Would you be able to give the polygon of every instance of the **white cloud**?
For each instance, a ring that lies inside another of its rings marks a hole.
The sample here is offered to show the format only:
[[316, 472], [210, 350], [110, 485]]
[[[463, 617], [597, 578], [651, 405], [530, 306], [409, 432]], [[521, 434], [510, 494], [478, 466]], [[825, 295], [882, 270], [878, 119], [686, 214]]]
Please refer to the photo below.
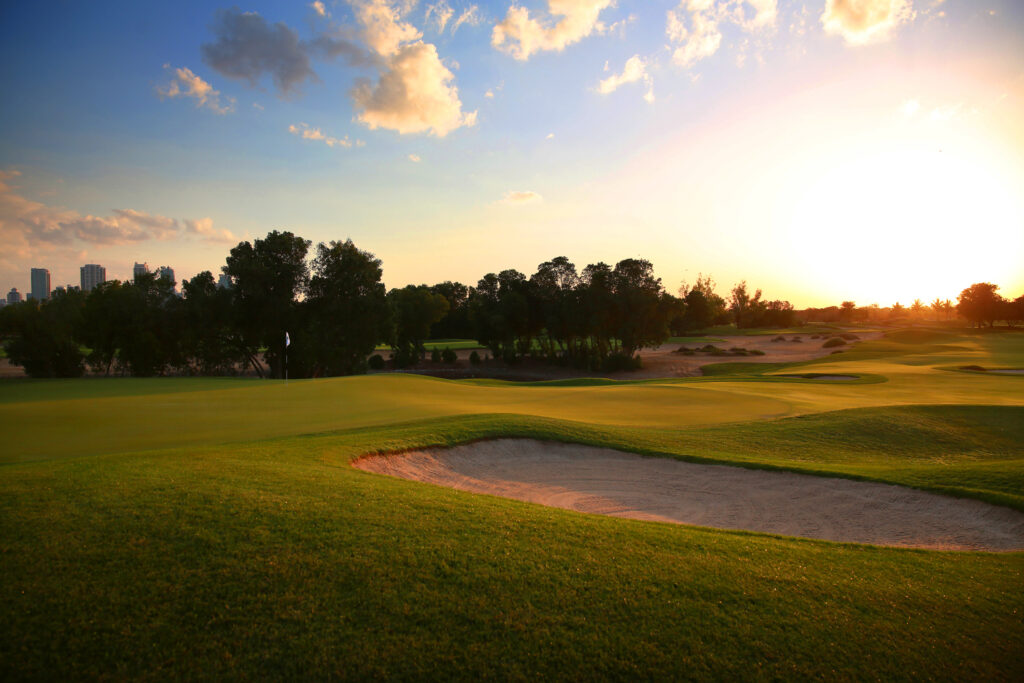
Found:
[[387, 0], [350, 0], [357, 19], [363, 27], [362, 38], [379, 55], [386, 57], [396, 55], [403, 44], [419, 40], [423, 34], [411, 24], [402, 20], [404, 8], [393, 4]]
[[204, 217], [196, 220], [183, 220], [186, 232], [198, 235], [206, 239], [207, 241], [225, 243], [236, 243], [240, 240], [228, 230], [214, 228], [212, 218], [208, 217]]
[[484, 97], [488, 99], [493, 99], [495, 96], [493, 90], [489, 89], [485, 92]]
[[548, 133], [545, 139], [550, 140], [555, 138], [555, 134], [553, 133]]
[[[157, 93], [163, 98], [189, 97], [196, 100], [197, 108], [206, 108], [218, 114], [226, 114], [234, 110], [235, 102], [234, 98], [226, 97], [222, 104], [220, 92], [216, 90], [207, 82], [186, 67], [172, 70], [173, 77], [171, 82], [161, 87], [157, 87]], [[170, 65], [164, 65], [164, 69], [170, 69]]]
[[900, 111], [905, 118], [912, 118], [920, 109], [920, 104], [918, 100], [914, 99], [910, 99], [901, 104]]
[[943, 123], [951, 120], [961, 115], [963, 108], [963, 103], [942, 105], [933, 109], [930, 113], [929, 118], [932, 122]]
[[302, 139], [321, 142], [332, 148], [336, 146], [344, 148], [348, 148], [352, 147], [352, 143], [346, 135], [344, 138], [337, 138], [324, 134], [322, 130], [318, 128], [314, 128], [305, 123], [289, 125], [288, 130], [292, 134], [300, 136]]
[[358, 120], [372, 129], [383, 128], [394, 130], [402, 134], [427, 132], [442, 138], [450, 132], [463, 126], [470, 127], [476, 124], [477, 112], [462, 112], [462, 105], [452, 72], [443, 64], [434, 45], [420, 42], [403, 47], [390, 58], [387, 68], [375, 86], [365, 81], [358, 84], [352, 92], [356, 107]]
[[610, 94], [623, 85], [636, 82], [642, 82], [647, 85], [644, 99], [650, 103], [654, 101], [653, 86], [653, 80], [648, 71], [646, 61], [637, 54], [627, 60], [622, 73], [618, 74], [613, 74], [607, 78], [600, 81], [597, 88], [598, 92], [602, 94]]
[[425, 11], [424, 22], [428, 25], [432, 23], [438, 33], [442, 32], [450, 19], [451, 19], [455, 12], [445, 0], [441, 0], [435, 4], [428, 5]]
[[498, 204], [514, 206], [527, 204], [542, 201], [543, 199], [541, 195], [533, 191], [507, 191]]
[[322, 17], [327, 17], [328, 13], [324, 4], [321, 0], [316, 0], [310, 4], [310, 5], [317, 14]]
[[472, 5], [462, 12], [452, 25], [451, 33], [454, 35], [462, 25], [477, 26], [484, 22], [477, 5]]
[[827, 0], [821, 19], [826, 33], [842, 36], [848, 45], [862, 45], [887, 39], [901, 24], [913, 20], [914, 16], [911, 0]]
[[724, 23], [734, 24], [747, 33], [758, 33], [774, 29], [778, 14], [777, 0], [682, 0], [676, 9], [667, 12], [666, 34], [671, 42], [678, 45], [673, 52], [673, 62], [687, 69], [700, 61], [715, 54], [721, 46], [723, 36], [720, 27]]
[[[26, 272], [26, 262], [43, 263], [54, 272], [77, 273], [77, 267], [95, 250], [154, 241], [179, 240], [183, 234], [180, 224], [185, 223], [185, 230], [208, 242], [227, 241], [228, 232], [214, 230], [210, 219], [185, 221], [132, 209], [115, 209], [105, 216], [95, 216], [29, 199], [11, 183], [21, 175], [17, 170], [0, 171], [0, 258], [0, 274], [6, 279], [21, 278]], [[189, 230], [189, 224], [196, 224], [199, 229]]]
[[548, 17], [542, 20], [531, 17], [527, 8], [512, 5], [503, 20], [495, 26], [492, 32], [492, 45], [519, 60], [527, 60], [532, 54], [543, 51], [561, 51], [567, 46], [579, 41], [595, 32], [602, 33], [607, 29], [599, 19], [600, 13], [613, 4], [613, 0], [548, 0]]
[[411, 162], [416, 163], [420, 163], [422, 160], [420, 156], [414, 153], [409, 153], [408, 158]]
[[27, 198], [7, 182], [21, 175], [17, 171], [0, 173], [0, 243], [18, 248], [68, 246], [87, 244], [108, 246], [128, 244], [151, 240], [170, 240], [180, 235], [180, 225], [177, 219], [130, 209], [114, 209], [109, 216], [84, 215], [74, 210], [51, 206]]

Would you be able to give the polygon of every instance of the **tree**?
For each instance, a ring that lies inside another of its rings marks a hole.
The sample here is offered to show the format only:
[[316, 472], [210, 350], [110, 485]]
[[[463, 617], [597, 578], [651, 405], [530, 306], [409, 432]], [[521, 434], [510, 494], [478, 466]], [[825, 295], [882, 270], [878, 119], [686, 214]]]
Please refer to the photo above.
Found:
[[305, 370], [314, 375], [345, 375], [365, 371], [366, 359], [380, 340], [387, 339], [390, 332], [391, 318], [382, 277], [381, 261], [369, 252], [359, 250], [350, 240], [318, 244], [304, 309], [306, 322], [302, 337], [295, 335], [297, 358], [305, 362]]
[[232, 295], [229, 289], [218, 288], [210, 271], [205, 271], [183, 283], [181, 345], [186, 367], [190, 371], [205, 375], [216, 375], [233, 374], [240, 363], [250, 362], [244, 342], [237, 334], [232, 324]]
[[839, 316], [842, 321], [848, 323], [853, 321], [856, 311], [856, 305], [854, 301], [843, 301], [840, 307]]
[[679, 294], [685, 306], [682, 316], [682, 325], [684, 329], [692, 331], [707, 328], [714, 324], [725, 315], [726, 307], [725, 300], [714, 292], [715, 284], [711, 277], [699, 273], [696, 282], [692, 287], [684, 282], [679, 290]]
[[472, 338], [474, 331], [470, 318], [469, 303], [473, 288], [458, 282], [446, 281], [430, 287], [433, 293], [442, 295], [448, 302], [448, 312], [444, 317], [432, 326], [429, 338], [434, 339], [457, 339]]
[[22, 366], [29, 376], [38, 378], [57, 377], [76, 377], [81, 375], [84, 369], [83, 356], [76, 339], [76, 333], [80, 327], [85, 296], [78, 291], [62, 294], [57, 294], [47, 301], [40, 302], [33, 300], [6, 306], [0, 309], [0, 336], [5, 338], [4, 348], [11, 363]]
[[986, 322], [992, 327], [999, 316], [1001, 304], [1004, 300], [996, 291], [999, 286], [989, 283], [976, 283], [962, 291], [958, 297], [958, 303], [956, 308], [957, 314], [980, 327]]
[[577, 349], [577, 340], [584, 332], [584, 323], [579, 304], [579, 290], [581, 281], [574, 264], [569, 261], [567, 257], [560, 256], [538, 265], [538, 270], [530, 279], [532, 299], [536, 307], [534, 317], [539, 318], [545, 332], [543, 344], [549, 358], [555, 358], [559, 349], [571, 357]]
[[752, 297], [748, 294], [746, 281], [741, 281], [731, 291], [730, 310], [734, 317], [737, 328], [756, 327], [766, 305], [761, 300], [762, 291], [758, 289]]
[[937, 297], [929, 306], [932, 309], [936, 316], [936, 320], [940, 319], [938, 317], [943, 311], [943, 301]]
[[271, 231], [264, 239], [240, 243], [231, 250], [223, 270], [233, 281], [232, 293], [235, 315], [234, 324], [255, 370], [262, 376], [263, 372], [255, 357], [261, 347], [267, 348], [264, 356], [274, 376], [283, 377], [283, 358], [285, 351], [285, 333], [298, 322], [297, 297], [305, 291], [309, 277], [306, 255], [311, 242], [288, 232]]
[[396, 362], [400, 367], [411, 364], [425, 353], [424, 341], [429, 337], [431, 326], [443, 318], [449, 309], [448, 300], [425, 285], [415, 286], [409, 285], [404, 288], [391, 290], [387, 296], [393, 321], [393, 330], [390, 340], [391, 345], [396, 351]]
[[642, 259], [625, 259], [616, 264], [612, 275], [616, 316], [615, 332], [619, 342], [621, 355], [630, 360], [641, 348], [659, 345], [670, 337], [669, 322], [676, 312], [674, 298], [665, 295], [660, 278], [654, 278], [652, 263]]
[[923, 309], [924, 311], [925, 306], [919, 298], [914, 300], [910, 308], [913, 316], [918, 318], [922, 317]]

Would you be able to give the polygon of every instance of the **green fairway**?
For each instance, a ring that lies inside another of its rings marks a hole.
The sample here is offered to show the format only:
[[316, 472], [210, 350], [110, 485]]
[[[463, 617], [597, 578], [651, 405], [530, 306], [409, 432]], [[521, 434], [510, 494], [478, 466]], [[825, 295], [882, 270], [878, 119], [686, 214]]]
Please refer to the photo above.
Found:
[[[608, 446], [649, 455], [876, 480], [993, 502], [1024, 511], [1024, 379], [955, 370], [961, 366], [1024, 368], [1024, 334], [898, 332], [815, 361], [777, 366], [750, 362], [704, 378], [634, 381], [574, 380], [522, 385], [491, 380], [453, 381], [403, 374], [283, 382], [237, 379], [0, 381], [0, 573], [0, 677], [14, 678], [267, 678], [390, 677], [641, 678], [1020, 679], [1024, 674], [1024, 553], [955, 553], [872, 547], [587, 515], [371, 474], [350, 467], [356, 456], [507, 435]], [[779, 374], [856, 375], [855, 382], [783, 377]]]
[[[462, 350], [485, 349], [476, 340], [466, 339], [442, 339], [438, 340], [429, 340], [423, 343], [427, 351], [442, 350], [449, 348], [454, 351]], [[388, 352], [392, 351], [392, 346], [385, 344], [376, 347], [376, 352]]]

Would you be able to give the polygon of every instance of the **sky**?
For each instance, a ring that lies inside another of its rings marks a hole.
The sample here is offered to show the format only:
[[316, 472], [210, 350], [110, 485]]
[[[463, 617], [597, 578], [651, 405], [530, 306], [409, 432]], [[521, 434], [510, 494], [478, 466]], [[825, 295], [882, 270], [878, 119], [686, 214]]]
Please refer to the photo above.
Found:
[[218, 274], [231, 247], [278, 229], [318, 242], [349, 239], [381, 259], [387, 287], [455, 280], [474, 285], [484, 274], [514, 267], [529, 276], [540, 263], [562, 254], [578, 265], [646, 257], [669, 292], [710, 274], [723, 295], [739, 280], [800, 307], [952, 299], [973, 282], [994, 282], [1009, 297], [1024, 295], [1024, 4], [1018, 0], [501, 0], [334, 0], [229, 4], [181, 1], [174, 3], [114, 2], [0, 3], [0, 290], [28, 291], [30, 267], [49, 268], [52, 285], [78, 284], [81, 264], [100, 263], [110, 279], [128, 279], [135, 261], [173, 267], [179, 282], [206, 269]]

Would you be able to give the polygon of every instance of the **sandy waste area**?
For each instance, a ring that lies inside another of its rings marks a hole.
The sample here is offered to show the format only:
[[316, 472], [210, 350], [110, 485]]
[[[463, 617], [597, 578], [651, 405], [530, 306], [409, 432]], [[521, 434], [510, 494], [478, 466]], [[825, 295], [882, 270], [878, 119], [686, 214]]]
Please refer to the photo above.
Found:
[[666, 458], [646, 457], [603, 448], [523, 439], [504, 439], [472, 443], [449, 449], [431, 449], [400, 454], [367, 456], [353, 463], [362, 470], [582, 512], [727, 529], [738, 529], [834, 541], [932, 549], [1003, 551], [1024, 550], [1024, 513], [974, 500], [954, 498], [898, 486], [800, 474], [691, 463]]

